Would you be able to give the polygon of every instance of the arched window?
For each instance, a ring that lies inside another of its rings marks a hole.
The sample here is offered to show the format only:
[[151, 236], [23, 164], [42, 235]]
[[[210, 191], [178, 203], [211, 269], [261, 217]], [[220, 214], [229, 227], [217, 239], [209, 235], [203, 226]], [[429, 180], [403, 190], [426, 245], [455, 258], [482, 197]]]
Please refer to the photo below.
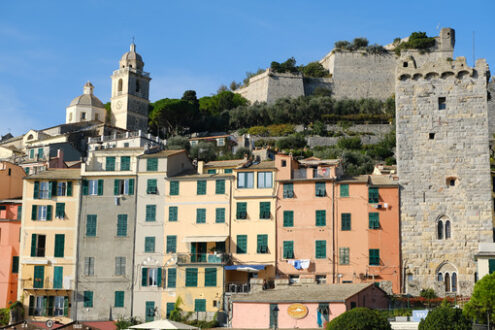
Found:
[[451, 278], [451, 286], [452, 292], [457, 292], [457, 276], [455, 272], [453, 272]]
[[440, 219], [437, 224], [437, 239], [441, 240], [442, 238], [443, 240], [443, 223]]
[[450, 292], [450, 287], [451, 289], [450, 282], [450, 278], [449, 273], [445, 273], [445, 281], [444, 279], [445, 287], [445, 292]]
[[139, 80], [136, 80], [136, 92], [140, 92], [140, 84]]
[[441, 272], [439, 272], [437, 276], [437, 281], [442, 282], [443, 280], [443, 276]]
[[122, 92], [123, 86], [123, 84], [122, 79], [119, 79], [118, 84], [118, 92]]
[[448, 219], [445, 223], [445, 239], [447, 239], [451, 238], [451, 224], [449, 220]]

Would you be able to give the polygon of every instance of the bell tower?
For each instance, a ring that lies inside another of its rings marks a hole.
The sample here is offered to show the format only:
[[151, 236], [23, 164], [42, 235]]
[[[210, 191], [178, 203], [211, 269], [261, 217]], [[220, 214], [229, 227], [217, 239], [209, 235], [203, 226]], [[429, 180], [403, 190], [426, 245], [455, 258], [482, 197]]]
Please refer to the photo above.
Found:
[[150, 74], [143, 71], [144, 63], [141, 56], [136, 51], [136, 46], [133, 42], [130, 46], [130, 51], [125, 53], [122, 57], [119, 63], [119, 69], [114, 71], [111, 77], [112, 81], [111, 112], [111, 125], [133, 131], [138, 130], [147, 131], [148, 123], [149, 90]]

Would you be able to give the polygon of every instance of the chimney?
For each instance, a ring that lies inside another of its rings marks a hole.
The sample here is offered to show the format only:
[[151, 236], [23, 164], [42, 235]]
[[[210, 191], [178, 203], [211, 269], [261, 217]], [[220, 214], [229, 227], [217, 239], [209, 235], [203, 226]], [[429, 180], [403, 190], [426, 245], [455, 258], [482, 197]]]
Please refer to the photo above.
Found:
[[198, 161], [197, 168], [197, 170], [198, 174], [203, 174], [204, 166], [204, 161]]

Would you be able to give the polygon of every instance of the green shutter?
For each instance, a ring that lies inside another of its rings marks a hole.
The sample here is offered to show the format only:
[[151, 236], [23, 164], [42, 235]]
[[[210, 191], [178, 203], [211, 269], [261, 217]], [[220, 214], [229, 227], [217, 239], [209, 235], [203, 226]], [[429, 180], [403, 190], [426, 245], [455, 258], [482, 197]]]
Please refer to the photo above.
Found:
[[171, 181], [170, 184], [170, 195], [179, 195], [179, 181]]
[[186, 268], [186, 275], [185, 286], [188, 287], [197, 287], [198, 268]]
[[120, 214], [118, 215], [117, 230], [117, 236], [123, 237], [127, 236], [127, 214]]
[[241, 254], [246, 254], [247, 252], [247, 235], [237, 235], [237, 244], [236, 253]]
[[52, 220], [52, 207], [53, 209], [52, 205], [48, 205], [47, 208], [47, 214], [46, 219], [48, 220]]
[[264, 234], [260, 234], [262, 235], [257, 235], [257, 253], [262, 254], [268, 253], [268, 235]]
[[147, 194], [157, 194], [157, 180], [155, 179], [148, 179], [147, 182]]
[[42, 315], [49, 316], [53, 316], [54, 298], [56, 297], [52, 296], [43, 296], [43, 304], [45, 307], [45, 313]]
[[135, 179], [129, 179], [128, 191], [128, 195], [134, 195], [134, 191]]
[[124, 307], [124, 291], [115, 291], [114, 307]]
[[145, 237], [145, 252], [150, 253], [154, 253], [155, 251], [155, 237]]
[[260, 202], [260, 216], [259, 214], [260, 219], [270, 219], [270, 202]]
[[324, 197], [326, 194], [325, 182], [316, 182], [315, 185], [315, 196], [320, 197]]
[[493, 273], [494, 271], [495, 273], [495, 259], [490, 259], [488, 260], [489, 266], [489, 274]]
[[287, 259], [291, 259], [294, 258], [294, 245], [293, 241], [283, 241], [283, 258]]
[[32, 234], [31, 247], [31, 257], [36, 257], [36, 253], [37, 239], [37, 234]]
[[114, 182], [114, 195], [119, 195], [120, 180], [119, 179], [115, 179]]
[[216, 208], [216, 212], [215, 221], [217, 223], [224, 223], [225, 221], [225, 208]]
[[341, 230], [343, 231], [347, 231], [351, 230], [351, 214], [349, 213], [342, 213], [341, 216]]
[[178, 207], [176, 206], [170, 206], [169, 209], [169, 220], [170, 222], [174, 222], [178, 220]]
[[13, 274], [17, 274], [19, 271], [19, 256], [13, 256], [12, 263], [12, 272]]
[[65, 218], [65, 203], [56, 203], [56, 218], [63, 219]]
[[120, 170], [122, 171], [126, 171], [130, 170], [130, 157], [128, 156], [122, 156], [121, 159]]
[[65, 236], [64, 234], [56, 234], [55, 237], [55, 246], [54, 257], [56, 257], [63, 258], [64, 256]]
[[206, 312], [206, 299], [195, 299], [195, 303], [194, 310], [196, 312]]
[[326, 258], [326, 241], [324, 240], [319, 240], [315, 241], [315, 258], [318, 259], [322, 259]]
[[155, 312], [155, 305], [154, 301], [146, 301], [145, 304], [145, 321], [148, 322], [152, 321], [154, 320]]
[[37, 220], [37, 205], [32, 205], [32, 213], [31, 220]]
[[22, 205], [19, 205], [17, 208], [17, 220], [21, 220], [22, 218]]
[[69, 316], [68, 312], [69, 308], [69, 301], [68, 296], [64, 296], [64, 316], [68, 317]]
[[35, 181], [34, 183], [34, 187], [33, 198], [35, 199], [39, 199], [39, 188], [40, 184], [39, 181]]
[[292, 211], [287, 210], [283, 212], [283, 227], [293, 227], [294, 225], [293, 215], [293, 211]]
[[197, 212], [196, 219], [196, 223], [206, 223], [206, 209], [202, 208], [198, 208], [196, 214]]
[[223, 179], [219, 180], [216, 180], [215, 191], [216, 194], [224, 194], [225, 192], [225, 180]]
[[57, 266], [54, 267], [53, 282], [53, 288], [57, 289], [61, 289], [63, 286], [63, 267]]
[[87, 180], [82, 180], [82, 194], [84, 195], [88, 195], [89, 193], [89, 181]]
[[326, 211], [324, 210], [316, 210], [315, 214], [316, 220], [316, 226], [326, 226]]
[[158, 268], [157, 273], [157, 286], [160, 287], [161, 287], [162, 283], [162, 269], [160, 268]]
[[208, 169], [207, 172], [207, 174], [216, 174], [216, 169]]
[[98, 182], [98, 195], [101, 196], [103, 195], [104, 187], [104, 181], [103, 179], [99, 179]]
[[237, 207], [236, 218], [239, 219], [247, 219], [247, 203], [245, 202], [237, 202]]
[[225, 169], [224, 172], [225, 174], [229, 174], [233, 173], [233, 169]]
[[369, 265], [380, 265], [379, 249], [369, 249]]
[[198, 180], [197, 183], [197, 195], [205, 195], [206, 193], [206, 181], [204, 180]]
[[217, 285], [217, 268], [205, 268], [205, 282], [204, 286], [207, 287], [216, 287]]
[[368, 188], [369, 196], [369, 203], [379, 203], [379, 193], [378, 188], [370, 187]]
[[106, 171], [115, 171], [115, 157], [106, 157]]
[[34, 313], [35, 297], [32, 295], [29, 296], [29, 300], [28, 315], [33, 317]]
[[86, 236], [96, 236], [97, 222], [97, 216], [95, 215], [87, 215], [86, 232]]
[[177, 236], [173, 235], [169, 235], [171, 236], [167, 236], [167, 253], [176, 253], [176, 246]]
[[278, 315], [279, 309], [277, 304], [270, 304], [269, 326], [269, 327], [277, 330], [278, 326]]
[[146, 217], [145, 221], [150, 222], [156, 221], [156, 205], [146, 205]]
[[175, 288], [176, 286], [176, 269], [174, 268], [169, 268], [168, 270], [167, 287], [170, 288]]
[[294, 197], [293, 184], [291, 183], [284, 183], [283, 186], [283, 198], [292, 198]]
[[158, 159], [156, 158], [148, 158], [147, 161], [147, 167], [146, 165], [147, 171], [157, 171], [158, 169]]
[[380, 228], [379, 219], [379, 213], [375, 212], [370, 212], [369, 215], [369, 229], [378, 229]]
[[[53, 181], [49, 181], [48, 184], [48, 198], [51, 198], [53, 193]], [[56, 183], [55, 186], [56, 188]]]
[[67, 183], [67, 187], [66, 194], [68, 196], [72, 196], [73, 183], [72, 181], [68, 181]]
[[341, 184], [340, 187], [340, 197], [349, 197], [349, 184]]
[[34, 266], [34, 280], [33, 287], [36, 288], [43, 288], [44, 280], [44, 266]]
[[166, 305], [166, 316], [167, 320], [169, 318], [171, 313], [175, 308], [175, 303], [171, 302], [167, 302]]
[[143, 267], [142, 269], [141, 286], [145, 287], [146, 285], [147, 287], [147, 280], [148, 268]]
[[83, 296], [84, 294], [84, 307], [87, 308], [92, 308], [93, 306], [93, 291], [84, 291]]

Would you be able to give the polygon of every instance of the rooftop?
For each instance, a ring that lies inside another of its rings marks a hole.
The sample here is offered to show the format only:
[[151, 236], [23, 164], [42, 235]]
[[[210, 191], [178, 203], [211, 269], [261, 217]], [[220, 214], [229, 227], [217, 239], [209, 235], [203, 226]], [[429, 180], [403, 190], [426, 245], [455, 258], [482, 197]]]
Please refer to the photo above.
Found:
[[247, 160], [245, 159], [236, 159], [234, 160], [229, 160], [215, 161], [211, 161], [205, 164], [204, 166], [205, 168], [210, 167], [236, 167], [241, 165], [247, 162]]
[[80, 179], [81, 175], [80, 169], [78, 168], [76, 169], [50, 169], [30, 176], [26, 176], [25, 179], [29, 180], [40, 179], [69, 179], [73, 180]]
[[138, 156], [141, 158], [156, 158], [167, 157], [175, 155], [182, 153], [186, 153], [185, 152], [184, 148], [179, 150], [164, 150], [154, 153], [148, 153]]

